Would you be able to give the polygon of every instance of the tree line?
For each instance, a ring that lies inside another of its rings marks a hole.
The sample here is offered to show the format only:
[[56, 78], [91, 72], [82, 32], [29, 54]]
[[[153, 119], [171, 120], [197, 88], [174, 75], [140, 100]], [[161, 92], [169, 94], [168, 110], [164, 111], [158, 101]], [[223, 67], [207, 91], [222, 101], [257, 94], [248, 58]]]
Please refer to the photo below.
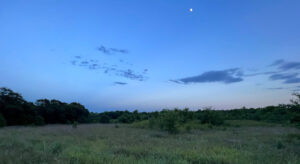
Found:
[[271, 122], [275, 123], [294, 124], [300, 124], [300, 94], [294, 94], [296, 99], [292, 100], [290, 104], [283, 104], [275, 106], [269, 106], [262, 108], [246, 108], [226, 110], [214, 110], [207, 108], [195, 111], [191, 111], [187, 108], [182, 110], [178, 109], [170, 110], [165, 109], [165, 110], [151, 112], [125, 111], [110, 111], [99, 113], [90, 112], [81, 104], [76, 102], [68, 103], [62, 102], [58, 100], [39, 99], [34, 103], [28, 102], [19, 94], [7, 88], [0, 88], [0, 126], [27, 125], [63, 124], [84, 123], [130, 123], [146, 121], [150, 128], [155, 127], [172, 131], [172, 128], [176, 132], [176, 125], [184, 124], [190, 121], [197, 121], [201, 124], [207, 124], [216, 126], [224, 124], [224, 120], [251, 120]]

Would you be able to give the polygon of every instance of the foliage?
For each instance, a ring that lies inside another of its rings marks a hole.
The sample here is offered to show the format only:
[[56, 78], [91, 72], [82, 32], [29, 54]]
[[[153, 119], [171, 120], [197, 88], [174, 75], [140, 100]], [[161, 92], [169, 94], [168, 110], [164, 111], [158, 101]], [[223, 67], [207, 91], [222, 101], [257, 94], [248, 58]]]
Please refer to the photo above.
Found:
[[123, 123], [131, 123], [135, 121], [135, 120], [132, 114], [130, 114], [126, 112], [127, 113], [122, 114], [118, 119], [118, 122]]
[[76, 129], [78, 125], [78, 122], [76, 121], [74, 121], [72, 125], [72, 127]]
[[185, 128], [186, 132], [190, 132], [191, 130], [191, 126], [190, 125], [186, 125]]
[[293, 104], [297, 106], [300, 106], [300, 93], [295, 93], [291, 94], [295, 97], [296, 97], [296, 99], [292, 99], [291, 102]]
[[216, 126], [221, 125], [224, 123], [224, 118], [222, 117], [221, 116], [219, 112], [211, 110], [212, 109], [206, 109], [202, 111], [198, 111], [198, 119], [202, 122], [200, 123], [204, 124], [218, 125]]
[[53, 100], [43, 99], [37, 100], [35, 104], [25, 101], [21, 95], [12, 91], [12, 90], [5, 88], [0, 88], [0, 112], [6, 120], [7, 125], [39, 125], [59, 123], [64, 124], [68, 122], [72, 122], [77, 121], [81, 123], [88, 122], [89, 111], [82, 105], [74, 102], [69, 104], [61, 102], [57, 100]]
[[[57, 100], [39, 99], [34, 103], [28, 102], [19, 94], [7, 88], [0, 88], [0, 113], [4, 118], [6, 125], [33, 125], [56, 124], [71, 124], [75, 121], [79, 123], [131, 123], [146, 121], [148, 125], [147, 128], [165, 130], [171, 133], [175, 133], [179, 130], [186, 129], [186, 131], [190, 131], [191, 129], [212, 128], [219, 126], [226, 126], [225, 121], [227, 122], [231, 120], [245, 120], [258, 121], [262, 123], [267, 123], [290, 124], [298, 126], [300, 125], [300, 95], [295, 93], [295, 99], [291, 100], [292, 104], [281, 104], [277, 106], [269, 106], [262, 108], [246, 108], [226, 110], [213, 110], [209, 108], [200, 109], [196, 111], [191, 111], [187, 108], [180, 110], [180, 109], [156, 111], [152, 112], [140, 112], [137, 110], [131, 111], [111, 111], [100, 113], [89, 112], [84, 106], [77, 102], [67, 103]], [[239, 124], [244, 122], [236, 122], [234, 126], [241, 126]], [[144, 122], [143, 127], [145, 127], [146, 122]]]
[[160, 118], [160, 125], [161, 129], [168, 131], [169, 133], [174, 134], [178, 133], [178, 118], [179, 118], [176, 112], [169, 111], [165, 111], [160, 117], [159, 120]]
[[2, 127], [6, 126], [6, 121], [4, 117], [3, 117], [1, 113], [0, 114], [0, 127]]
[[44, 118], [41, 116], [37, 116], [35, 119], [34, 125], [40, 126], [45, 125]]
[[100, 119], [99, 122], [102, 123], [109, 123], [110, 121], [110, 117], [108, 117], [108, 116], [104, 114], [105, 115], [100, 115]]
[[285, 148], [285, 147], [281, 141], [278, 141], [276, 145], [277, 149], [281, 149]]

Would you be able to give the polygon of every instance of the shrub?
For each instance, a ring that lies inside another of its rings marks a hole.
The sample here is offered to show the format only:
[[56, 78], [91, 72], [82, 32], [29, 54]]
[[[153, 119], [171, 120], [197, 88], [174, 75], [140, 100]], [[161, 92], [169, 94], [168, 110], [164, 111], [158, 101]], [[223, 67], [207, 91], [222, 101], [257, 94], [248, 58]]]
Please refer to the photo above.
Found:
[[209, 110], [208, 109], [203, 111], [202, 111], [199, 118], [200, 119], [202, 124], [220, 125], [224, 124], [224, 118], [217, 112], [219, 111], [215, 111]]
[[149, 120], [142, 120], [144, 121], [140, 121], [132, 123], [132, 127], [146, 129], [146, 128], [150, 128], [149, 125]]
[[99, 122], [102, 123], [109, 123], [110, 121], [110, 117], [109, 117], [106, 115], [102, 115], [101, 117], [100, 115], [100, 119]]
[[295, 117], [292, 117], [290, 121], [291, 123], [300, 124], [300, 114], [297, 115], [293, 116]]
[[0, 127], [2, 127], [6, 126], [6, 121], [4, 117], [3, 117], [1, 113], [0, 114]]
[[155, 120], [156, 122], [155, 118], [150, 118], [149, 121], [149, 128], [153, 129], [155, 126]]
[[191, 127], [192, 126], [189, 125], [185, 126], [186, 133], [187, 131], [188, 133], [191, 132]]
[[118, 119], [119, 122], [122, 123], [130, 123], [134, 122], [134, 118], [130, 115], [127, 113], [125, 113], [121, 115]]
[[75, 120], [72, 125], [73, 128], [77, 128], [78, 124], [77, 120], [76, 122]]
[[174, 134], [178, 133], [178, 128], [177, 121], [178, 123], [178, 118], [175, 112], [171, 111], [168, 111], [168, 112], [162, 115], [160, 124], [162, 125], [160, 127], [164, 130], [168, 131], [170, 134]]
[[35, 122], [34, 125], [40, 126], [45, 125], [44, 118], [40, 116], [38, 116], [35, 118]]
[[285, 148], [285, 147], [281, 141], [278, 141], [276, 145], [277, 149], [281, 149]]
[[298, 133], [291, 133], [287, 135], [286, 134], [286, 138], [285, 136], [287, 142], [292, 143], [292, 142], [299, 143], [300, 143], [300, 134]]

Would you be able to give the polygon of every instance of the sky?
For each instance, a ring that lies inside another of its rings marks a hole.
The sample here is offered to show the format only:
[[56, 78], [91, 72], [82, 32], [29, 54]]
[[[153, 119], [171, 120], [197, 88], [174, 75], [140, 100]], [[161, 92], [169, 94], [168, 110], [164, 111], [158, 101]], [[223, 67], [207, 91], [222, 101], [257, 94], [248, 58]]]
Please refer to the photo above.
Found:
[[212, 107], [216, 109], [225, 109], [245, 107], [260, 107], [288, 103], [293, 92], [300, 91], [300, 0], [159, 0], [10, 0], [0, 0], [0, 87], [8, 87], [21, 94], [27, 100], [33, 102], [40, 98], [55, 99], [66, 102], [78, 102], [86, 106], [90, 111], [99, 112], [111, 110], [130, 110], [149, 111], [187, 107], [194, 110], [206, 107]]

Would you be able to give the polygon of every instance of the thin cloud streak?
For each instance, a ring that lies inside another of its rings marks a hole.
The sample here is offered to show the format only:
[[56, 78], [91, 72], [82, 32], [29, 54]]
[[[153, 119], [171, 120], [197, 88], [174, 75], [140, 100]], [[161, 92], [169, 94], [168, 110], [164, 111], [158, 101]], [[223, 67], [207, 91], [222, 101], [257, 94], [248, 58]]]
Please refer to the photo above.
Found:
[[278, 60], [272, 63], [270, 66], [275, 66], [279, 69], [284, 71], [293, 70], [300, 70], [300, 62], [287, 62], [282, 59]]
[[89, 60], [84, 60], [81, 58], [77, 58], [79, 57], [75, 56], [75, 60], [72, 60], [71, 63], [74, 66], [82, 67], [91, 70], [103, 70], [103, 73], [106, 74], [111, 74], [129, 79], [134, 80], [140, 81], [144, 81], [148, 79], [146, 76], [148, 69], [144, 69], [141, 73], [137, 73], [137, 72], [131, 69], [119, 69], [117, 65], [109, 65], [105, 63], [104, 64], [100, 64], [99, 65], [98, 60], [91, 59]]
[[121, 53], [119, 54], [125, 54], [129, 53], [129, 51], [125, 49], [111, 48], [106, 47], [102, 45], [101, 46], [97, 48], [97, 50], [105, 54], [109, 55]]
[[127, 85], [127, 83], [123, 82], [114, 82], [115, 85]]
[[183, 78], [176, 80], [169, 80], [176, 83], [187, 84], [194, 83], [217, 82], [221, 82], [227, 84], [239, 82], [243, 81], [242, 75], [243, 77], [243, 72], [238, 68], [232, 68], [234, 69], [230, 69], [218, 71], [208, 71], [196, 76], [189, 77]]

